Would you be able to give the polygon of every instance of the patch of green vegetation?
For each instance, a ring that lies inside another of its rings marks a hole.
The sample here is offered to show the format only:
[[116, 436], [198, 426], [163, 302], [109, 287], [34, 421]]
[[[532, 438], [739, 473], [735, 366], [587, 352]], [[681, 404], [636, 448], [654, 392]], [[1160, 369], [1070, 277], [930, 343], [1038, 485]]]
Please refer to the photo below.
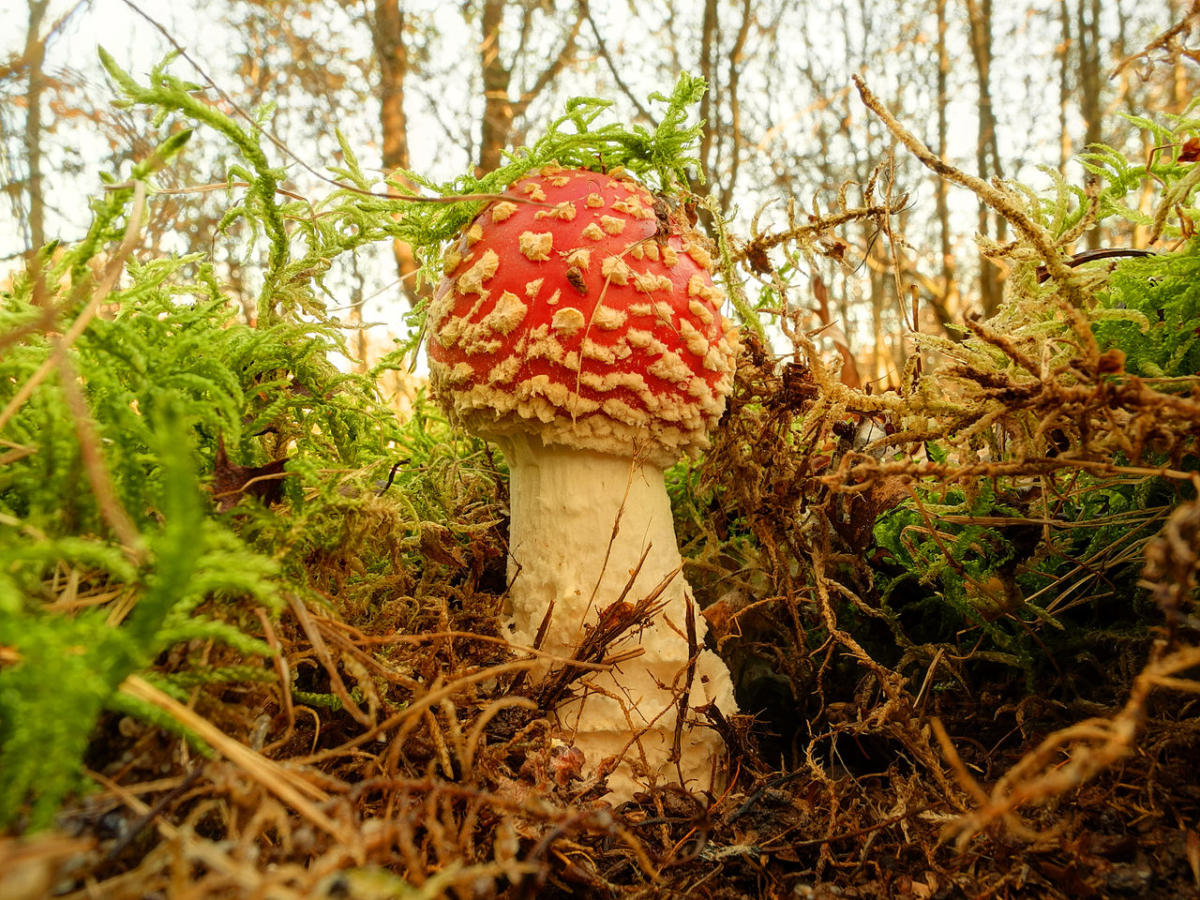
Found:
[[1105, 290], [1099, 294], [1097, 310], [1100, 314], [1093, 327], [1102, 348], [1119, 348], [1125, 355], [1125, 368], [1131, 374], [1153, 378], [1191, 377], [1200, 371], [1200, 241], [1194, 238], [1181, 251], [1123, 262], [1113, 274]]
[[[397, 458], [402, 429], [365, 377], [340, 373], [328, 359], [346, 346], [326, 316], [317, 278], [298, 274], [315, 260], [347, 250], [341, 235], [319, 223], [300, 236], [301, 258], [276, 233], [261, 308], [272, 311], [253, 328], [237, 319], [238, 307], [202, 254], [137, 261], [120, 259], [127, 236], [136, 235], [137, 187], [186, 143], [187, 131], [174, 135], [97, 203], [91, 231], [79, 245], [44, 254], [0, 303], [0, 437], [0, 773], [0, 823], [45, 827], [66, 795], [81, 786], [82, 756], [103, 708], [163, 719], [118, 690], [125, 677], [150, 668], [163, 650], [191, 641], [218, 642], [248, 663], [187, 667], [158, 679], [164, 689], [265, 673], [260, 660], [273, 654], [256, 631], [255, 606], [277, 613], [285, 591], [309, 591], [306, 567], [314, 545], [338, 540], [301, 529], [342, 520]], [[224, 118], [215, 124], [245, 152], [257, 200], [237, 213], [267, 229], [283, 212], [275, 205], [273, 177], [252, 135]], [[103, 250], [124, 264], [124, 278], [110, 291], [92, 273]], [[183, 87], [163, 80], [157, 94], [184, 110], [197, 104]], [[373, 552], [380, 568], [393, 558], [385, 545]], [[209, 125], [218, 114], [204, 107], [202, 120]]]

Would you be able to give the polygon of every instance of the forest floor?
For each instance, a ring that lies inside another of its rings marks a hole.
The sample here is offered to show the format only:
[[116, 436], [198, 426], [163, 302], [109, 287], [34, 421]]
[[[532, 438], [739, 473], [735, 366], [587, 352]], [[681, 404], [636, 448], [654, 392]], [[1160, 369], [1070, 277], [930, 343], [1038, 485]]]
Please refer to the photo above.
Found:
[[[485, 452], [442, 474], [467, 485], [458, 502], [471, 539], [430, 521], [421, 528], [417, 566], [363, 574], [353, 544], [312, 552], [309, 571], [319, 604], [292, 595], [278, 620], [259, 614], [257, 630], [278, 653], [255, 678], [193, 688], [185, 705], [137, 675], [122, 690], [157, 706], [204, 741], [209, 751], [142, 719], [107, 713], [91, 738], [86, 764], [92, 790], [66, 804], [49, 833], [0, 840], [0, 896], [7, 898], [489, 897], [892, 898], [1191, 898], [1200, 890], [1200, 719], [1194, 698], [1158, 688], [1189, 689], [1182, 675], [1200, 664], [1200, 653], [1172, 638], [1155, 606], [1125, 598], [1133, 613], [1025, 671], [981, 650], [981, 631], [966, 621], [917, 664], [900, 658], [890, 630], [838, 607], [854, 638], [824, 617], [822, 594], [804, 582], [757, 603], [730, 591], [705, 552], [687, 568], [710, 623], [710, 637], [734, 672], [742, 715], [702, 722], [723, 734], [728, 754], [727, 786], [716, 794], [691, 794], [667, 783], [614, 808], [598, 785], [564, 759], [553, 716], [535, 706], [541, 684], [499, 637], [506, 554], [506, 495]], [[874, 521], [899, 495], [880, 489], [863, 502], [858, 494], [809, 496], [825, 520], [844, 524], [807, 544], [816, 564], [837, 559], [837, 540], [859, 541], [854, 515]], [[733, 403], [731, 425], [704, 465], [725, 486], [754, 484], [776, 503], [789, 504], [787, 466], [761, 467], [755, 479], [724, 456], [742, 442], [736, 423], [771, 406]], [[728, 510], [759, 502], [755, 546], [774, 551], [799, 539], [799, 524], [762, 499], [729, 492], [727, 509], [680, 533], [692, 546], [703, 529], [728, 527]], [[195, 640], [161, 655], [155, 668], [162, 675], [201, 663], [217, 671], [243, 663], [236, 650]], [[849, 565], [823, 582], [860, 590], [865, 608], [902, 610], [928, 593], [921, 585], [900, 578], [885, 602]], [[393, 511], [385, 485], [358, 513], [384, 536]], [[743, 397], [781, 386], [742, 371]], [[743, 425], [769, 444], [761, 420]], [[725, 571], [743, 570], [746, 559], [729, 559]], [[722, 553], [738, 552], [726, 534]]]
[[[1200, 883], [1200, 730], [1190, 710], [1150, 702], [1136, 747], [1090, 783], [1050, 801], [994, 822], [956, 844], [965, 819], [988, 803], [952, 779], [956, 767], [974, 784], [992, 784], [1055, 731], [1094, 717], [1118, 717], [1144, 645], [1062, 671], [1062, 680], [1036, 695], [1000, 682], [970, 693], [925, 692], [909, 722], [883, 729], [873, 693], [837, 706], [829, 732], [815, 738], [781, 700], [728, 728], [733, 780], [719, 796], [693, 796], [667, 785], [614, 809], [589, 785], [556, 768], [551, 726], [543, 713], [504, 703], [514, 658], [501, 647], [472, 637], [495, 632], [494, 597], [475, 593], [428, 621], [409, 621], [400, 635], [386, 613], [358, 626], [294, 606], [277, 628], [286, 664], [313, 694], [338, 692], [329, 679], [367, 671], [399, 688], [408, 678], [424, 685], [406, 705], [360, 695], [356, 710], [281, 705], [278, 691], [251, 683], [196, 696], [195, 712], [256, 754], [237, 754], [232, 742], [207, 761], [161, 730], [111, 715], [94, 738], [88, 764], [97, 790], [67, 807], [50, 834], [0, 842], [0, 893], [9, 900], [39, 897], [623, 897], [1018, 898], [1195, 897]], [[928, 734], [935, 716], [959, 752], [954, 764], [930, 770], [921, 759], [930, 749], [904, 743]], [[1049, 755], [1050, 771], [1080, 762], [1057, 746]], [[1114, 736], [1096, 727], [1087, 747], [1097, 753]]]

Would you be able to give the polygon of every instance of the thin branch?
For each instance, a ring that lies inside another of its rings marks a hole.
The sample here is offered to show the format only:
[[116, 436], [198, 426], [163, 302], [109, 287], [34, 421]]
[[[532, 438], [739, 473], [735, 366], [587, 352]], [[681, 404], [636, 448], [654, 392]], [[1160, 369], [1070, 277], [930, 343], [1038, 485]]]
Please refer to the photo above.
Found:
[[732, 144], [730, 152], [730, 169], [721, 191], [721, 203], [723, 208], [729, 208], [741, 162], [741, 152], [744, 139], [741, 130], [741, 106], [738, 92], [740, 76], [740, 66], [752, 18], [752, 0], [743, 0], [742, 19], [732, 48], [729, 55], [728, 91], [730, 111], [730, 137]]
[[653, 120], [649, 111], [632, 91], [621, 76], [619, 69], [613, 59], [585, 0], [582, 4], [585, 18], [591, 28], [596, 41], [597, 49], [608, 68], [617, 86], [633, 105], [641, 117], [647, 120]]
[[979, 177], [961, 171], [938, 156], [918, 138], [902, 125], [872, 92], [861, 77], [855, 74], [852, 78], [865, 105], [881, 119], [889, 131], [923, 164], [947, 180], [967, 188], [1014, 226], [1040, 254], [1051, 277], [1061, 286], [1062, 308], [1071, 319], [1077, 333], [1084, 342], [1088, 358], [1094, 360], [1100, 355], [1096, 339], [1082, 310], [1086, 299], [1064, 254], [1048, 231], [1038, 224], [1001, 189]]
[[865, 105], [880, 118], [891, 133], [923, 164], [944, 178], [969, 189], [1010, 221], [1043, 256], [1052, 277], [1065, 284], [1072, 283], [1071, 271], [1049, 234], [1022, 210], [1016, 207], [1004, 193], [983, 179], [959, 170], [938, 156], [918, 138], [905, 128], [871, 91], [861, 77], [856, 74], [852, 78]]
[[1124, 58], [1115, 65], [1109, 74], [1110, 78], [1114, 77], [1135, 61], [1147, 57], [1156, 49], [1171, 54], [1171, 44], [1179, 37], [1179, 53], [1196, 62], [1200, 62], [1200, 54], [1186, 49], [1182, 41], [1189, 35], [1193, 27], [1200, 26], [1200, 0], [1192, 0], [1191, 7], [1182, 20], [1157, 36], [1139, 51]]

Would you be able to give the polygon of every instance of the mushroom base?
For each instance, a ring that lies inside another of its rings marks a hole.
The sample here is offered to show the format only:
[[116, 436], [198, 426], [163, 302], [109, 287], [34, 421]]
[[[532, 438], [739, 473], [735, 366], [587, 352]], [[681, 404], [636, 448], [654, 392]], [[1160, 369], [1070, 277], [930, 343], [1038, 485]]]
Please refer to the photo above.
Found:
[[[642, 653], [610, 671], [585, 673], [575, 685], [575, 695], [556, 710], [565, 737], [584, 754], [592, 772], [608, 757], [620, 760], [607, 781], [615, 802], [631, 798], [634, 791], [654, 783], [681, 783], [690, 790], [716, 789], [722, 742], [694, 709], [712, 703], [726, 715], [737, 711], [729, 673], [719, 656], [702, 648], [706, 626], [683, 575], [662, 468], [633, 459], [542, 444], [536, 437], [511, 436], [501, 442], [510, 468], [510, 534], [508, 624], [514, 644], [532, 646], [552, 604], [553, 608], [540, 649], [558, 657], [571, 656], [602, 609], [621, 599], [634, 604], [667, 582], [655, 603], [662, 606], [646, 627], [628, 632], [607, 646], [607, 658], [638, 648]], [[678, 760], [674, 759], [675, 730], [683, 690], [690, 692]], [[689, 682], [689, 617], [699, 650]]]

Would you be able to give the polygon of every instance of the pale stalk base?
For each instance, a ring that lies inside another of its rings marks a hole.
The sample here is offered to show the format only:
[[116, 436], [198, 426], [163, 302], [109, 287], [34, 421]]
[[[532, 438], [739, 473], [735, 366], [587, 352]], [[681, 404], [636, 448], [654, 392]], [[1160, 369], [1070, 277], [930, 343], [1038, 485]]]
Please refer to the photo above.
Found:
[[[611, 455], [542, 445], [538, 439], [519, 436], [501, 442], [510, 468], [511, 515], [508, 612], [512, 640], [519, 645], [531, 646], [552, 600], [555, 612], [540, 649], [558, 656], [570, 657], [582, 638], [584, 624], [594, 624], [598, 611], [616, 601], [629, 582], [646, 547], [650, 551], [624, 599], [631, 604], [649, 595], [681, 563], [662, 468]], [[680, 694], [686, 683], [689, 652], [686, 623], [693, 616], [697, 646], [702, 648], [706, 625], [680, 571], [657, 600], [666, 604], [648, 627], [608, 647], [609, 656], [640, 646], [645, 653], [610, 672], [588, 672], [575, 696], [556, 711], [567, 740], [586, 755], [586, 771], [593, 771], [604, 757], [621, 756], [621, 764], [608, 780], [611, 802], [621, 802], [652, 783], [682, 783], [690, 790], [718, 789], [721, 740], [712, 729], [684, 727], [679, 764], [670, 762]], [[729, 671], [717, 655], [703, 648], [697, 658], [688, 708], [714, 703], [726, 716], [736, 711]]]

